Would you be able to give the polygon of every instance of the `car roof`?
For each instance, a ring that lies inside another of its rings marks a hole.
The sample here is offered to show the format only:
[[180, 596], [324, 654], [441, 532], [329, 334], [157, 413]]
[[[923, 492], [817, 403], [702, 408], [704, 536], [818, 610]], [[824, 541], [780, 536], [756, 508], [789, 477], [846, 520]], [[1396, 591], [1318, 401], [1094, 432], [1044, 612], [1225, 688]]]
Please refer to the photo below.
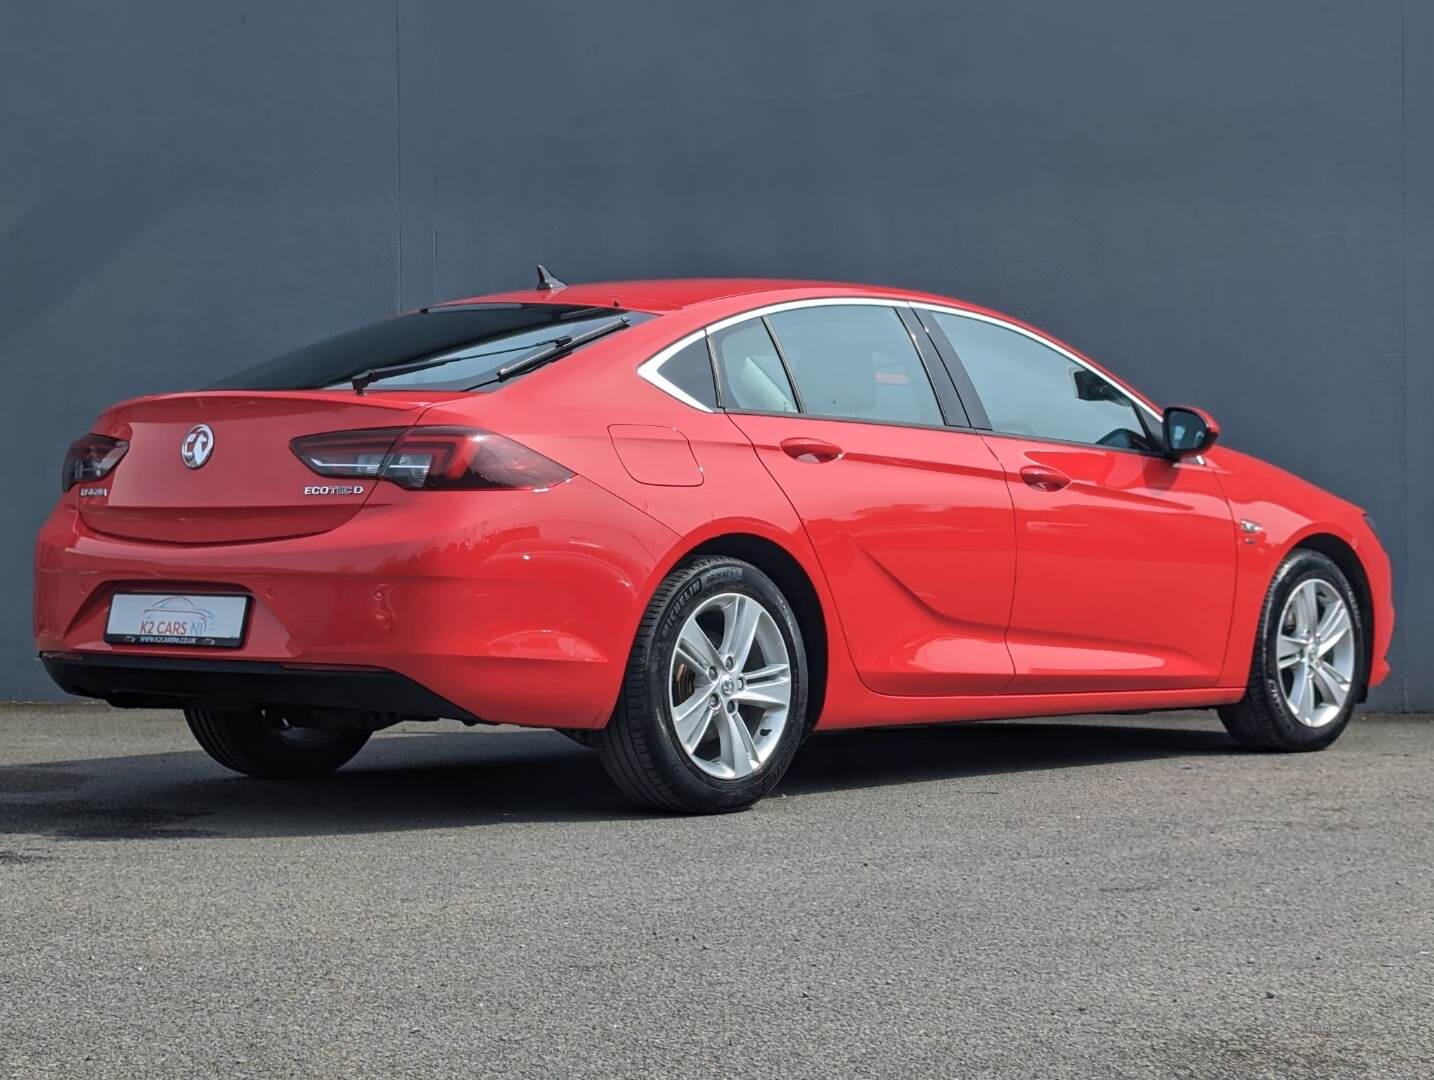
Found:
[[[700, 317], [722, 317], [789, 301], [850, 297], [897, 300], [966, 311], [1027, 332], [1037, 340], [1054, 346], [1117, 383], [1155, 412], [1160, 411], [1153, 401], [1065, 341], [1014, 316], [978, 304], [920, 290], [834, 281], [753, 277], [749, 278], [677, 278], [562, 284], [550, 289], [527, 289], [472, 297], [433, 305], [434, 309], [452, 305], [493, 303], [561, 304], [594, 307], [612, 307], [661, 315], [712, 303], [716, 310], [704, 309]], [[699, 312], [692, 312], [693, 321], [699, 318]]]
[[872, 296], [906, 299], [926, 299], [951, 304], [952, 299], [887, 287], [828, 281], [766, 278], [676, 278], [569, 284], [546, 290], [527, 289], [467, 298], [436, 305], [502, 302], [509, 303], [558, 303], [588, 306], [609, 306], [660, 314], [715, 300], [740, 296], [761, 296], [763, 300], [775, 302], [787, 298], [808, 297], [815, 294]]

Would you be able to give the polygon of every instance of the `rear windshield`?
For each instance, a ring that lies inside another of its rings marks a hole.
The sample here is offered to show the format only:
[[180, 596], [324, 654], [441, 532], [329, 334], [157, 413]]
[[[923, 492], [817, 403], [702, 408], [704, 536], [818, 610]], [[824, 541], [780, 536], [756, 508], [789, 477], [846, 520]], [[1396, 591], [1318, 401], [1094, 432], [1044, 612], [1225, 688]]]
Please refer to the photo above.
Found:
[[346, 387], [350, 379], [367, 370], [431, 359], [452, 361], [417, 372], [376, 377], [368, 386], [372, 390], [420, 387], [431, 389], [464, 390], [493, 378], [498, 369], [559, 338], [575, 336], [625, 317], [629, 325], [648, 320], [654, 316], [615, 308], [548, 304], [482, 304], [436, 307], [397, 316], [308, 345], [214, 383], [205, 389], [239, 389], [272, 390]]

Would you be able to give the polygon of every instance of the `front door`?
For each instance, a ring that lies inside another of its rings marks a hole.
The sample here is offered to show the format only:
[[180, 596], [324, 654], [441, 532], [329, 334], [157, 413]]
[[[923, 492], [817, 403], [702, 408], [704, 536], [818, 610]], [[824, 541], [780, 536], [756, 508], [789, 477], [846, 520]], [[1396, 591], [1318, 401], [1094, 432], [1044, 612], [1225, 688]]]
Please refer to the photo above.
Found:
[[1015, 513], [1017, 574], [1007, 639], [1015, 671], [1007, 693], [1175, 689], [1214, 686], [1222, 666], [1234, 597], [1237, 538], [1232, 514], [1212, 470], [1197, 458], [1173, 462], [1162, 456], [1153, 433], [1154, 414], [1106, 376], [1030, 332], [977, 315], [925, 311], [921, 314], [960, 369], [959, 378], [991, 432], [983, 437], [1004, 471]]
[[1179, 463], [1138, 453], [993, 436], [986, 439], [1004, 468], [1015, 508], [1018, 573], [1007, 640], [1015, 667], [1010, 693], [1195, 688], [1215, 685], [1225, 653], [1234, 593], [1236, 541], [1230, 510], [1209, 467], [1190, 461]]

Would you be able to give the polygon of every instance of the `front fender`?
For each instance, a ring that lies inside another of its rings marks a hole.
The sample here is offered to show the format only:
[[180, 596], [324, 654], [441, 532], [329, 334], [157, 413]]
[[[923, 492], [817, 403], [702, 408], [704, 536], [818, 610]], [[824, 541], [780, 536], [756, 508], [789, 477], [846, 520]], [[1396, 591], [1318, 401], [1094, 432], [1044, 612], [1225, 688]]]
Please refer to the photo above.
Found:
[[1239, 529], [1236, 591], [1230, 636], [1219, 685], [1243, 686], [1248, 678], [1260, 613], [1267, 591], [1279, 565], [1297, 546], [1320, 546], [1326, 537], [1352, 552], [1364, 575], [1369, 591], [1369, 611], [1364, 614], [1371, 625], [1370, 686], [1377, 685], [1390, 674], [1387, 654], [1393, 628], [1392, 579], [1388, 556], [1365, 519], [1360, 508], [1274, 466], [1244, 454], [1221, 448], [1211, 462]]

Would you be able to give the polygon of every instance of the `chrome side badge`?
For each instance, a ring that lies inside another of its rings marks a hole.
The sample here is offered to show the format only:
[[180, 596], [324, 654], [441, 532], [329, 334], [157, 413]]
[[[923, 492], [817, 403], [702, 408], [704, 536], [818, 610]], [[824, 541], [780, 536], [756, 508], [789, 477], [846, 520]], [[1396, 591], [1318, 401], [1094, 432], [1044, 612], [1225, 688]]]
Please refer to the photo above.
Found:
[[206, 463], [212, 454], [214, 446], [214, 433], [207, 424], [197, 424], [188, 431], [181, 445], [181, 457], [185, 465], [191, 469], [198, 469]]

